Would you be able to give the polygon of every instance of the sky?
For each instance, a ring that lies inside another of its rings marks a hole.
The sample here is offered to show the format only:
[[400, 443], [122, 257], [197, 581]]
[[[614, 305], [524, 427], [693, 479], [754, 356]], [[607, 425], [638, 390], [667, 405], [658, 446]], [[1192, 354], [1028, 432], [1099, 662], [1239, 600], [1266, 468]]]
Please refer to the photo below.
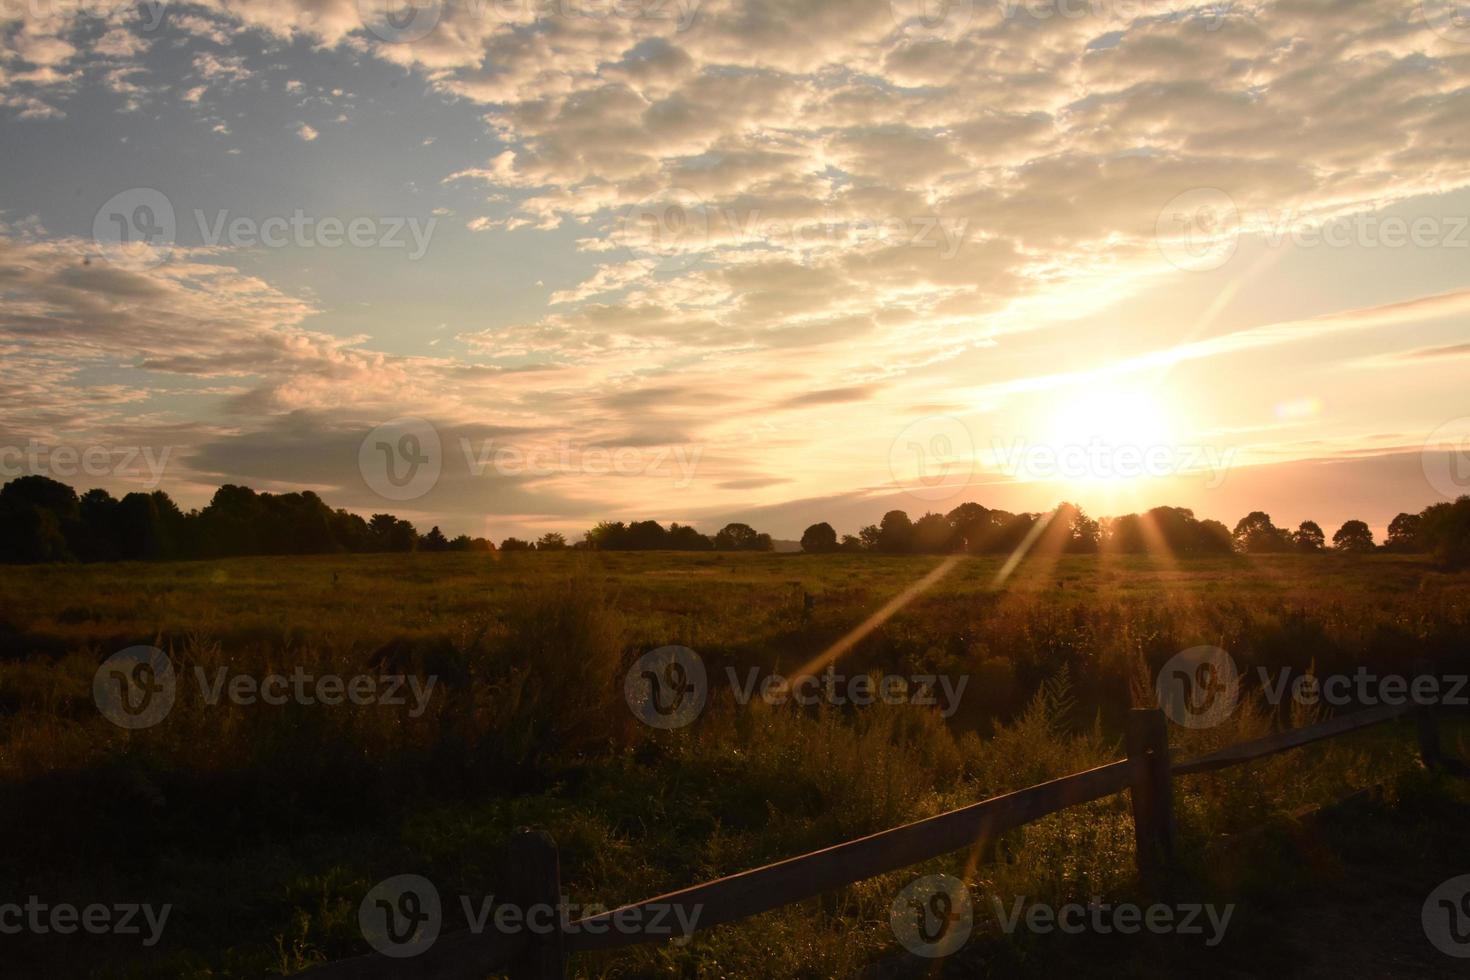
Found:
[[495, 539], [556, 529], [576, 536], [599, 520], [672, 519], [710, 530], [739, 519], [784, 538], [821, 519], [847, 534], [892, 509], [945, 512], [966, 499], [1019, 512], [1073, 500], [1097, 517], [1171, 503], [1228, 523], [1263, 508], [1281, 525], [1364, 519], [1380, 533], [1394, 515], [1470, 492], [1470, 16], [1447, 0], [1190, 4], [1181, 0], [419, 0], [275, 0], [139, 3], [110, 0], [0, 0], [0, 479], [38, 471], [82, 488], [164, 489], [185, 506], [202, 506], [221, 483], [317, 492], [331, 504]]

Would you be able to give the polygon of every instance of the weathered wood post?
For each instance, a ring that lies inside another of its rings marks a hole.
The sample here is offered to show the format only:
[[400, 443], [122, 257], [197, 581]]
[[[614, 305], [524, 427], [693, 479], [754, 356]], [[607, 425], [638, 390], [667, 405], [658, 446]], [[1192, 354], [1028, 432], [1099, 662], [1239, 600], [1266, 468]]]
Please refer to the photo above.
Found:
[[1411, 710], [1416, 726], [1421, 758], [1427, 769], [1441, 768], [1443, 758], [1433, 704], [1426, 701], [1422, 688], [1429, 688], [1425, 678], [1434, 678], [1436, 682], [1434, 690], [1438, 691], [1437, 680], [1432, 663], [1426, 659], [1420, 659], [1414, 663], [1414, 675], [1410, 683]]
[[1166, 717], [1161, 709], [1131, 709], [1128, 721], [1127, 749], [1133, 775], [1130, 790], [1135, 827], [1137, 863], [1142, 878], [1155, 883], [1167, 873], [1173, 862], [1175, 835], [1170, 758]]
[[548, 833], [521, 827], [510, 839], [508, 859], [512, 900], [519, 906], [523, 925], [529, 931], [530, 921], [545, 922], [545, 914], [531, 912], [537, 907], [550, 906], [551, 932], [531, 932], [529, 945], [510, 967], [508, 973], [512, 980], [565, 980], [567, 972], [567, 957], [564, 947], [561, 917], [562, 900], [558, 848]]

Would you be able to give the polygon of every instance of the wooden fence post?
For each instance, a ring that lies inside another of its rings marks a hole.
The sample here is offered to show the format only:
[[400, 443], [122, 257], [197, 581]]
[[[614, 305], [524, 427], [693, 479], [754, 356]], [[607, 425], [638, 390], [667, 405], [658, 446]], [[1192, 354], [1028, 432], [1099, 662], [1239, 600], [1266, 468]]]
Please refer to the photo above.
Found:
[[1414, 675], [1410, 683], [1410, 694], [1412, 702], [1412, 713], [1416, 726], [1421, 758], [1426, 768], [1433, 769], [1440, 768], [1443, 759], [1433, 704], [1421, 703], [1417, 693], [1420, 677], [1436, 677], [1432, 663], [1426, 659], [1420, 659], [1414, 663]]
[[510, 839], [508, 859], [512, 900], [520, 907], [523, 923], [534, 906], [551, 906], [551, 933], [533, 933], [526, 951], [510, 966], [508, 973], [512, 980], [566, 980], [567, 958], [562, 930], [562, 900], [558, 849], [553, 839], [543, 831], [521, 828]]
[[1132, 773], [1130, 793], [1135, 827], [1137, 863], [1142, 877], [1155, 882], [1172, 867], [1175, 841], [1171, 770], [1166, 719], [1161, 709], [1131, 709], [1127, 729], [1127, 747]]

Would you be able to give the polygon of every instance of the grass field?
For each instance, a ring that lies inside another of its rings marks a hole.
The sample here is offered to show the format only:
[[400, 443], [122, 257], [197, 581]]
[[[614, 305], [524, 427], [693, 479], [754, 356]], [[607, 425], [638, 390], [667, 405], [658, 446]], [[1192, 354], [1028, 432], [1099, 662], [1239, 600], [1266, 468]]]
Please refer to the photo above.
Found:
[[[1025, 562], [999, 586], [1000, 561], [969, 557], [856, 642], [838, 661], [841, 671], [968, 678], [956, 711], [902, 704], [853, 708], [741, 705], [716, 681], [706, 711], [688, 728], [660, 732], [638, 722], [622, 697], [623, 674], [643, 651], [675, 643], [698, 651], [715, 680], [728, 668], [794, 673], [942, 562], [940, 558], [755, 554], [517, 553], [238, 559], [214, 562], [0, 569], [0, 818], [8, 843], [0, 893], [76, 903], [137, 901], [174, 906], [163, 940], [149, 949], [129, 937], [4, 937], [8, 976], [221, 977], [283, 975], [367, 950], [356, 921], [359, 902], [376, 881], [404, 872], [426, 875], [448, 896], [502, 893], [504, 841], [516, 825], [537, 825], [558, 839], [567, 889], [576, 902], [613, 905], [775, 860], [1120, 757], [1123, 714], [1146, 697], [1160, 664], [1188, 646], [1220, 645], [1244, 668], [1405, 671], [1421, 655], [1463, 669], [1470, 630], [1470, 573], [1446, 575], [1411, 557], [1287, 556], [1170, 562], [1140, 557], [1069, 557]], [[1410, 977], [1456, 968], [1418, 935], [1416, 887], [1470, 871], [1469, 794], [1420, 768], [1408, 726], [1395, 724], [1242, 768], [1181, 780], [1176, 787], [1187, 899], [1237, 904], [1229, 934], [1214, 948], [1184, 937], [1005, 936], [978, 913], [974, 938], [946, 964], [957, 975], [1052, 975], [1081, 963], [1102, 974], [1169, 976], [1181, 963], [1212, 976], [1309, 975], [1314, 930], [1396, 929], [1383, 943]], [[898, 890], [922, 872], [962, 874], [976, 894], [1059, 902], [1136, 893], [1128, 799], [1115, 796], [1007, 834], [988, 860], [971, 865], [964, 854], [673, 944], [575, 960], [585, 976], [848, 976], [898, 952], [887, 914]], [[405, 673], [437, 683], [425, 706], [207, 703], [193, 677], [220, 675]], [[127, 732], [99, 715], [91, 685], [100, 662], [138, 643], [166, 650], [180, 679], [174, 710], [157, 727]], [[1316, 717], [1301, 706], [1274, 712], [1253, 698], [1219, 728], [1173, 731], [1175, 754], [1184, 756]], [[1306, 822], [1294, 815], [1373, 785], [1382, 795]], [[1449, 721], [1445, 747], [1470, 758], [1464, 725]], [[459, 925], [457, 903], [446, 903], [447, 930]], [[1359, 925], [1340, 906], [1352, 894]]]

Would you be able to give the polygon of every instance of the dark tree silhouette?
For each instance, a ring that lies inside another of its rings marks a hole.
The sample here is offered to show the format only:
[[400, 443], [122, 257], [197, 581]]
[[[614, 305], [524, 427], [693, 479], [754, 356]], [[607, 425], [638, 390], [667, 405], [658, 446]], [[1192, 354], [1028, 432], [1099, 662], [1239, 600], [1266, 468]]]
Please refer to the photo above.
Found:
[[1400, 513], [1389, 524], [1384, 548], [1388, 550], [1398, 552], [1418, 552], [1423, 550], [1424, 544], [1422, 537], [1424, 520], [1421, 514]]
[[903, 510], [893, 510], [886, 513], [880, 522], [877, 544], [877, 550], [886, 553], [907, 553], [912, 549], [914, 537], [914, 527], [908, 515]]
[[1237, 549], [1249, 553], [1267, 553], [1287, 550], [1291, 543], [1289, 534], [1273, 525], [1268, 514], [1255, 510], [1239, 521], [1234, 529], [1233, 536]]
[[1366, 553], [1374, 550], [1374, 543], [1371, 531], [1366, 523], [1360, 520], [1349, 520], [1343, 524], [1333, 536], [1334, 547], [1340, 551], [1350, 553]]
[[724, 551], [770, 551], [774, 547], [771, 535], [756, 532], [752, 527], [743, 523], [729, 523], [715, 535], [714, 544], [716, 549]]
[[838, 546], [836, 533], [830, 524], [824, 522], [808, 526], [801, 537], [800, 544], [803, 551], [809, 553], [829, 553], [837, 550]]
[[1298, 551], [1309, 553], [1321, 552], [1325, 547], [1325, 534], [1321, 528], [1316, 522], [1308, 520], [1302, 522], [1292, 537], [1295, 546]]

